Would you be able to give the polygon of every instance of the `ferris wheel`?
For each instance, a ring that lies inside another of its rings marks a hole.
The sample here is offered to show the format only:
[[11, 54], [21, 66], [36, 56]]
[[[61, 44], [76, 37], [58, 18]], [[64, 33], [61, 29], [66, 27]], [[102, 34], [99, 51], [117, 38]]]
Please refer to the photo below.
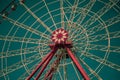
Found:
[[0, 11], [1, 9], [0, 16], [0, 80], [119, 80], [120, 70], [120, 0], [5, 0], [7, 1], [1, 0], [0, 3]]

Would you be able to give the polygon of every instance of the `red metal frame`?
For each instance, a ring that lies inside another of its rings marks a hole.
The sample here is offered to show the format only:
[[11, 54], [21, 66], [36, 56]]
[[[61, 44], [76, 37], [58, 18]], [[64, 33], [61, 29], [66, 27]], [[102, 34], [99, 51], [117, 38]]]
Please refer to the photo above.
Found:
[[[48, 54], [46, 56], [43, 60], [36, 68], [30, 75], [27, 79], [28, 80], [30, 80], [34, 74], [38, 71], [38, 69], [42, 66], [41, 70], [40, 71], [35, 79], [36, 80], [38, 80], [42, 73], [45, 69], [54, 55], [58, 49], [59, 47], [60, 49], [62, 45], [62, 49], [63, 48], [63, 44], [61, 44], [61, 45], [60, 47], [60, 43], [58, 47], [58, 45], [51, 45], [55, 47], [51, 49], [53, 50]], [[79, 62], [75, 56], [70, 49], [69, 46], [64, 45], [65, 47], [64, 48], [67, 50], [68, 54], [78, 69], [81, 74], [85, 80], [90, 80], [90, 79], [87, 75], [83, 68], [82, 67], [79, 63]], [[49, 80], [53, 79], [52, 78], [53, 73], [52, 73], [54, 70], [54, 68], [51, 68], [50, 70], [45, 76], [44, 80], [46, 80], [49, 76]], [[61, 56], [54, 62], [58, 62], [59, 63]]]
[[47, 78], [52, 76], [52, 74], [53, 70], [54, 72], [54, 68], [51, 68], [45, 76], [44, 80], [49, 79]]
[[79, 63], [79, 62], [70, 49], [66, 47], [66, 49], [70, 57], [78, 69], [81, 74], [85, 80], [90, 80], [86, 73], [82, 67]]
[[[90, 80], [90, 79], [82, 67], [79, 63], [79, 62], [75, 56], [70, 49], [71, 47], [72, 49], [72, 42], [66, 42], [67, 38], [68, 38], [68, 34], [67, 31], [66, 31], [63, 29], [57, 29], [57, 30], [53, 32], [52, 39], [55, 44], [51, 44], [49, 45], [52, 50], [50, 53], [48, 53], [42, 61], [30, 75], [27, 79], [28, 80], [30, 80], [33, 76], [39, 69], [42, 65], [42, 67], [40, 71], [37, 75], [35, 79], [36, 80], [38, 80], [41, 75], [49, 63], [53, 57], [57, 50], [62, 48], [65, 49], [75, 65], [76, 65], [77, 68], [81, 74], [83, 76], [84, 80]], [[57, 58], [58, 59], [54, 61], [53, 65], [50, 69], [45, 75], [44, 80], [48, 79], [51, 80], [52, 80], [53, 73], [56, 69], [60, 63], [60, 61], [64, 53], [60, 53], [62, 54]]]
[[51, 67], [51, 68], [46, 74], [44, 78], [44, 80], [48, 79], [49, 76], [51, 80], [52, 78], [53, 72], [55, 71], [57, 66], [58, 66], [63, 55], [63, 54], [62, 52], [59, 56], [58, 54], [58, 58], [56, 54], [57, 60], [55, 60]]
[[[39, 69], [43, 64], [47, 61], [46, 66], [42, 67], [44, 69], [41, 69], [41, 72], [43, 72], [45, 68], [43, 67], [46, 67], [48, 65], [49, 61], [51, 60], [58, 48], [53, 48], [53, 49], [50, 53], [46, 55], [44, 59], [42, 61], [35, 69], [30, 75], [31, 76], [28, 76], [26, 80], [30, 80], [33, 76]], [[41, 76], [41, 74], [40, 72], [36, 79], [37, 80], [40, 74]], [[48, 58], [49, 60], [47, 60]]]
[[51, 73], [50, 76], [49, 80], [52, 80], [53, 73]]
[[57, 50], [57, 48], [55, 48], [52, 53], [47, 60], [41, 69], [41, 71], [40, 71], [35, 79], [36, 80], [38, 80], [42, 73], [45, 69], [54, 55]]

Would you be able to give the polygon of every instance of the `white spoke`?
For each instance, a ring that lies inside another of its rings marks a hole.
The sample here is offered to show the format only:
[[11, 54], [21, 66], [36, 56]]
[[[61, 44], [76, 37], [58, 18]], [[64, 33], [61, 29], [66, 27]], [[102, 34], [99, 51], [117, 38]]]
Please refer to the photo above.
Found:
[[61, 80], [63, 80], [62, 76], [59, 70], [58, 73]]
[[107, 20], [107, 21], [104, 22], [104, 24], [98, 24], [98, 25], [91, 28], [87, 30], [88, 34], [91, 35], [106, 28], [109, 27], [114, 24], [120, 22], [120, 14], [112, 18]]
[[[39, 54], [37, 54], [31, 57], [27, 58], [25, 58], [27, 59], [22, 62], [23, 61], [21, 61], [14, 64], [8, 67], [7, 68], [7, 72], [6, 71], [6, 69], [2, 69], [4, 70], [0, 71], [1, 76], [0, 74], [0, 77], [5, 76], [2, 74], [2, 71], [4, 72], [6, 72], [5, 74], [8, 74], [13, 72], [14, 71], [24, 67], [26, 65], [30, 64], [35, 61], [40, 59]], [[25, 64], [23, 66], [23, 62], [27, 64]]]
[[90, 53], [87, 53], [83, 56], [85, 56], [96, 61], [105, 65], [116, 70], [120, 71], [120, 66], [111, 62], [107, 60], [105, 60], [101, 58]]
[[67, 0], [63, 0], [67, 5], [71, 7], [73, 5]]
[[106, 52], [108, 48], [110, 48], [109, 52], [111, 52], [120, 53], [120, 47], [118, 46], [110, 46], [102, 45], [90, 44], [90, 45], [88, 49], [93, 50], [105, 51]]
[[60, 5], [61, 17], [61, 27], [64, 28], [65, 27], [64, 22], [64, 15], [63, 4], [63, 0], [60, 0]]
[[[35, 34], [45, 38], [49, 40], [50, 40], [48, 36], [49, 35], [44, 34], [44, 33], [30, 27], [24, 24], [20, 23], [19, 22], [5, 16], [4, 16], [6, 20], [7, 20], [11, 23], [22, 28]], [[2, 16], [2, 15], [1, 14], [1, 16]]]
[[43, 27], [51, 33], [52, 33], [52, 31], [45, 23], [32, 12], [24, 3], [19, 3], [22, 4], [29, 13], [41, 24], [43, 25]]
[[15, 42], [27, 43], [36, 44], [40, 44], [47, 45], [47, 42], [49, 41], [37, 39], [29, 38], [17, 37], [13, 36], [15, 37], [11, 36], [6, 36], [0, 35], [0, 40], [8, 41]]
[[74, 18], [76, 11], [79, 1], [80, 0], [75, 0], [73, 7], [72, 5], [72, 10], [70, 16], [70, 21], [72, 22]]
[[[13, 50], [5, 52], [0, 52], [0, 58], [10, 57], [17, 56], [21, 56], [23, 53], [23, 55], [26, 54], [32, 54], [34, 52], [38, 52], [39, 54], [39, 48], [42, 48], [39, 46], [36, 46], [28, 48]], [[50, 49], [47, 50], [46, 48], [45, 50], [41, 50], [41, 53], [45, 53]]]
[[[93, 16], [89, 20], [87, 20], [87, 22], [85, 22], [83, 25], [85, 27], [87, 28], [87, 26], [88, 26], [94, 23], [96, 20], [98, 20], [101, 16], [104, 15], [107, 11], [109, 11], [114, 5], [116, 5], [117, 2], [118, 2], [119, 0], [114, 0], [113, 2], [109, 2], [109, 3], [105, 4], [105, 6], [101, 9]], [[97, 15], [99, 15], [97, 16]], [[98, 16], [100, 16], [98, 17]]]
[[69, 34], [72, 34], [72, 28], [76, 26], [73, 26], [72, 24], [75, 17], [76, 12], [79, 1], [80, 0], [75, 0], [75, 1], [72, 7], [71, 6], [72, 9], [69, 20], [70, 21], [70, 25], [69, 28], [70, 26], [69, 30]]
[[34, 67], [33, 65], [29, 70], [29, 71], [22, 74], [18, 79], [19, 80], [25, 80], [28, 76], [28, 72], [30, 72], [32, 72], [34, 68], [38, 65], [39, 62], [38, 61], [35, 65], [34, 63]]
[[72, 65], [74, 69], [77, 76], [78, 80], [80, 80], [80, 78], [76, 68], [74, 64], [72, 62]]
[[[87, 68], [91, 73], [92, 75], [93, 73], [94, 77], [95, 77], [99, 80], [103, 80], [102, 79], [94, 70], [81, 59], [79, 57], [79, 59]], [[91, 77], [91, 79], [92, 79], [92, 78]]]
[[[104, 24], [99, 24], [97, 26], [94, 26], [95, 27], [89, 28], [88, 30], [83, 30], [81, 31], [82, 32], [76, 35], [75, 35], [75, 33], [74, 34], [75, 36], [74, 36], [74, 38], [79, 36], [84, 33], [87, 32], [89, 37], [90, 37], [91, 40], [93, 37], [96, 37], [96, 39], [98, 39], [99, 36], [104, 37], [104, 38], [107, 38], [107, 34], [105, 34], [105, 36], [101, 34], [101, 35], [98, 35], [98, 38], [97, 35], [96, 36], [95, 35], [92, 37], [91, 35], [93, 35], [95, 33], [99, 31], [100, 31], [108, 27], [110, 27], [112, 25], [116, 23], [120, 22], [120, 15], [116, 16], [110, 19], [109, 19], [107, 21], [106, 20]], [[117, 39], [117, 35], [119, 37], [120, 32], [119, 31], [113, 32], [110, 33], [111, 38], [115, 38], [115, 35]], [[84, 36], [82, 38], [86, 38], [86, 36], [85, 37]], [[78, 29], [81, 29], [81, 28], [78, 28]], [[101, 39], [102, 39], [102, 38]]]
[[49, 15], [50, 15], [50, 19], [51, 18], [56, 29], [57, 29], [57, 27], [54, 20], [50, 11], [45, 1], [46, 0], [43, 0], [43, 1], [45, 5]]
[[90, 2], [84, 7], [83, 8], [81, 12], [80, 16], [77, 21], [80, 25], [81, 24], [85, 17], [86, 17], [93, 6], [95, 4], [96, 0], [90, 0]]
[[[91, 36], [89, 38], [90, 41], [88, 42], [94, 42], [101, 41], [108, 40], [109, 38], [107, 34], [101, 34], [97, 35]], [[110, 37], [111, 38], [109, 39], [120, 38], [120, 31], [115, 31], [117, 32], [113, 32], [109, 33]]]

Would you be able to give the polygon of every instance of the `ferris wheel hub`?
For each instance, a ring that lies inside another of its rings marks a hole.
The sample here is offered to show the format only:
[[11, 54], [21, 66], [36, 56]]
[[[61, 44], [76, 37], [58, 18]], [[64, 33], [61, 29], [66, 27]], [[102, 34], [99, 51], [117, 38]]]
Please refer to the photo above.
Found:
[[59, 44], [65, 43], [68, 38], [68, 32], [65, 30], [61, 28], [56, 30], [52, 33], [52, 37], [51, 38], [54, 43]]

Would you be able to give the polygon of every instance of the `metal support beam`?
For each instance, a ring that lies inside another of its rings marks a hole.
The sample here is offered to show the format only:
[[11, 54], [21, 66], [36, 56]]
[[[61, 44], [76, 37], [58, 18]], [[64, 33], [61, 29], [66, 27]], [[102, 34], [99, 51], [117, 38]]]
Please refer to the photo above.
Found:
[[42, 73], [49, 63], [52, 58], [56, 52], [58, 48], [56, 47], [52, 50], [51, 54], [43, 66], [41, 70], [38, 74], [36, 78], [34, 79], [37, 80], [38, 80]]
[[82, 67], [79, 63], [77, 59], [70, 49], [66, 47], [66, 49], [70, 57], [78, 69], [81, 74], [85, 80], [90, 80], [90, 79], [87, 75], [83, 68]]
[[45, 56], [45, 57], [42, 61], [35, 69], [30, 75], [31, 76], [28, 76], [26, 80], [30, 80], [33, 76], [38, 70], [47, 60], [52, 54], [53, 57], [53, 53], [54, 55], [57, 50], [57, 48], [53, 48], [53, 50]]

